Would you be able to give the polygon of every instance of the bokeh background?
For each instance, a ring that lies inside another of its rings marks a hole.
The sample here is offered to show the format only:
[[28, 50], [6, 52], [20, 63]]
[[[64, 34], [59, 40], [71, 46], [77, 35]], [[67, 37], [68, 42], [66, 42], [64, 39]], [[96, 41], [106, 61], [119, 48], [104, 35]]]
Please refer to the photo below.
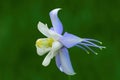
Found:
[[[120, 9], [120, 0], [0, 0], [0, 80], [120, 80], [120, 44]], [[49, 16], [49, 12], [53, 9], [59, 7], [63, 9], [59, 12], [59, 16], [62, 22], [64, 27], [64, 31], [66, 31], [70, 33], [72, 33], [81, 37], [98, 39], [99, 40], [103, 42], [103, 43], [107, 48], [101, 51], [97, 49], [94, 49], [100, 54], [96, 56], [92, 53], [88, 55], [83, 50], [76, 47], [69, 49], [71, 61], [75, 71], [77, 74], [71, 77], [59, 71], [56, 66], [54, 59], [52, 60], [51, 64], [47, 67], [43, 67], [41, 64], [45, 56], [38, 56], [36, 53], [35, 43], [36, 39], [43, 37], [44, 37], [37, 29], [37, 25], [38, 21], [41, 21], [48, 24], [49, 27], [52, 27], [51, 22]]]

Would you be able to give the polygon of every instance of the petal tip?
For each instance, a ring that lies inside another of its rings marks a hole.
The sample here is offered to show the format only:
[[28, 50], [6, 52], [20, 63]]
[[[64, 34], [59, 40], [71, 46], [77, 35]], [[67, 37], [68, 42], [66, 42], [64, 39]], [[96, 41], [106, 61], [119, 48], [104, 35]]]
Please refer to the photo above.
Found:
[[72, 76], [76, 74], [77, 73], [73, 72], [71, 73], [66, 73], [67, 75], [71, 75]]
[[76, 73], [75, 72], [70, 75], [75, 75]]
[[40, 26], [44, 26], [44, 24], [43, 23], [39, 21], [37, 27], [38, 25], [38, 30], [42, 27]]
[[40, 20], [38, 23], [38, 26], [42, 24], [43, 24]]
[[42, 64], [45, 68], [46, 67], [50, 64], [50, 60], [46, 60], [48, 61], [43, 61]]
[[72, 76], [76, 74], [77, 73], [73, 72], [71, 73], [66, 73], [67, 75], [71, 75]]
[[50, 14], [54, 14], [58, 13], [59, 10], [61, 10], [61, 8], [57, 8], [53, 9], [50, 13]]

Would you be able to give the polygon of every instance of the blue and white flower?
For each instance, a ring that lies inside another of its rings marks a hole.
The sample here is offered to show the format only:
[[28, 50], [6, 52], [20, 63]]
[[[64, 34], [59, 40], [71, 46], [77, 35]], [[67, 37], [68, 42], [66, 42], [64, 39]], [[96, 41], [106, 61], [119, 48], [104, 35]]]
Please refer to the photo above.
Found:
[[47, 66], [49, 65], [51, 60], [55, 57], [56, 64], [58, 68], [61, 72], [63, 72], [68, 75], [74, 75], [75, 73], [72, 67], [72, 66], [69, 55], [68, 48], [70, 48], [74, 46], [77, 46], [82, 49], [88, 53], [90, 52], [88, 51], [94, 52], [92, 53], [98, 54], [89, 47], [95, 47], [100, 49], [105, 48], [104, 46], [100, 46], [94, 43], [94, 42], [102, 44], [101, 43], [101, 42], [97, 40], [93, 39], [85, 38], [81, 38], [72, 34], [65, 32], [62, 36], [63, 31], [63, 27], [62, 24], [57, 15], [59, 10], [61, 9], [59, 8], [53, 10], [49, 13], [50, 17], [53, 27], [52, 26], [49, 30], [48, 25], [41, 22], [38, 23], [38, 29], [41, 33], [47, 37], [48, 38], [41, 38], [36, 41], [37, 54], [41, 56], [47, 53], [48, 53], [44, 60], [43, 60], [42, 64], [43, 66]]

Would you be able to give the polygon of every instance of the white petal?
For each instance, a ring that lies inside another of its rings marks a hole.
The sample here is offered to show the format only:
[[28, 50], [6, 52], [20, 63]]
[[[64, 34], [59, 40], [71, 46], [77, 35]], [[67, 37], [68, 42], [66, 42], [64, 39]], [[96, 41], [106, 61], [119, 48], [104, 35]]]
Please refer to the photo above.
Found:
[[48, 66], [50, 63], [51, 59], [55, 56], [57, 56], [55, 55], [59, 52], [58, 51], [62, 46], [62, 44], [60, 42], [56, 41], [52, 43], [54, 44], [53, 45], [51, 50], [47, 55], [43, 61], [42, 65], [44, 66]]
[[38, 25], [38, 29], [41, 33], [47, 37], [50, 37], [56, 39], [54, 40], [58, 40], [61, 36], [61, 35], [51, 30], [48, 30], [50, 29], [46, 26], [48, 25], [46, 25], [41, 22], [39, 22]]
[[49, 51], [50, 51], [51, 48], [42, 48], [36, 47], [37, 49], [37, 54], [41, 56], [43, 55]]
[[47, 23], [46, 25], [41, 22], [39, 22], [38, 25], [38, 29], [41, 33], [47, 37], [51, 37], [49, 32], [49, 28], [48, 30]]
[[57, 54], [59, 52], [53, 52], [55, 53], [49, 52], [45, 58], [42, 63], [43, 66], [48, 66], [50, 64], [51, 60], [51, 58], [52, 60], [54, 56], [53, 55], [53, 54]]
[[51, 52], [49, 52], [45, 58], [42, 63], [43, 66], [48, 66], [50, 64], [51, 58]]
[[56, 56], [55, 52], [56, 52], [63, 46], [60, 42], [56, 41], [54, 42], [53, 43], [51, 51], [54, 58], [54, 56]]

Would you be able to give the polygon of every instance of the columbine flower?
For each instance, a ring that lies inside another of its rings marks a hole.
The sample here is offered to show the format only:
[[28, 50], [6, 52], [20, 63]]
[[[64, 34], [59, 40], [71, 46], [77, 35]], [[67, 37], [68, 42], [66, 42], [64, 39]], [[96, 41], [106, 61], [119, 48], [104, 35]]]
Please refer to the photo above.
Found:
[[50, 30], [47, 26], [47, 24], [44, 24], [41, 22], [38, 23], [38, 29], [41, 33], [47, 37], [48, 38], [41, 38], [36, 41], [36, 46], [38, 55], [42, 56], [43, 55], [47, 53], [48, 52], [47, 56], [45, 58], [42, 63], [43, 66], [48, 66], [50, 64], [51, 58], [52, 60], [54, 56], [55, 58], [56, 64], [59, 70], [62, 72], [66, 73], [68, 75], [74, 75], [75, 73], [72, 67], [71, 62], [69, 57], [69, 53], [67, 48], [70, 48], [74, 46], [77, 46], [82, 49], [88, 53], [90, 52], [88, 51], [94, 52], [92, 53], [98, 54], [89, 47], [95, 47], [100, 49], [105, 48], [104, 46], [100, 46], [94, 43], [95, 42], [102, 44], [101, 43], [101, 42], [97, 40], [93, 39], [85, 38], [81, 38], [74, 35], [66, 32], [62, 35], [63, 29], [63, 28], [62, 24], [57, 15], [57, 14], [60, 9], [61, 8], [57, 8], [57, 9], [52, 10], [49, 15], [50, 15], [50, 17], [53, 27], [50, 28]]

